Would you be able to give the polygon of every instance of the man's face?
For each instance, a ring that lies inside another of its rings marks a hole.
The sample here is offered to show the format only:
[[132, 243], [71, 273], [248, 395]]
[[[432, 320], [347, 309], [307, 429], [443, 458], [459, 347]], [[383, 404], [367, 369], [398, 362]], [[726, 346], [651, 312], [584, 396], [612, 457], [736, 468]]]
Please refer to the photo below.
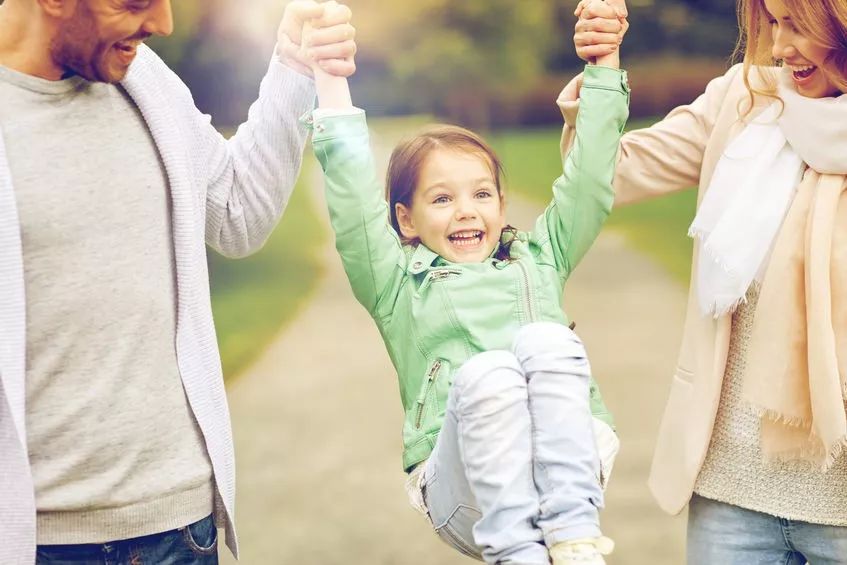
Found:
[[61, 22], [59, 30], [51, 46], [51, 54], [56, 64], [67, 71], [71, 71], [91, 81], [115, 83], [123, 79], [136, 55], [139, 44], [152, 35], [169, 35], [173, 28], [170, 0], [76, 0], [76, 5], [72, 14]]

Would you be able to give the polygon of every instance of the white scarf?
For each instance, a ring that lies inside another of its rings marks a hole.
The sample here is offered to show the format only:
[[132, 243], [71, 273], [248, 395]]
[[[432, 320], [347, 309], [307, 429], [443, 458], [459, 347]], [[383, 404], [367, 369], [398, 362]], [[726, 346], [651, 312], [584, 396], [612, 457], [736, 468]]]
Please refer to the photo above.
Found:
[[847, 94], [834, 98], [813, 99], [801, 96], [795, 89], [788, 68], [783, 68], [779, 76], [778, 93], [782, 103], [777, 101], [762, 112], [724, 150], [689, 232], [690, 236], [700, 240], [702, 247], [699, 257], [697, 281], [699, 303], [704, 314], [711, 314], [716, 318], [733, 311], [745, 298], [747, 290], [754, 282], [761, 283], [771, 248], [805, 170], [806, 163], [820, 173], [843, 174], [847, 160], [844, 130], [847, 125]]

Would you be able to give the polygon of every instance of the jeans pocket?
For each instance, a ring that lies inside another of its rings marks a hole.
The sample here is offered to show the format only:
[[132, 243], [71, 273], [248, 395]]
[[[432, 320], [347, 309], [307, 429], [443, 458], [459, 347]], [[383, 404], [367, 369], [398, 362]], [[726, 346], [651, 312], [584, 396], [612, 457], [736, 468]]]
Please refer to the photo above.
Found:
[[218, 536], [213, 517], [209, 516], [204, 519], [182, 528], [184, 541], [191, 551], [198, 555], [212, 555], [216, 553], [217, 549]]
[[482, 559], [480, 550], [473, 541], [473, 527], [481, 517], [480, 512], [474, 508], [460, 503], [447, 519], [435, 526], [435, 531], [443, 541], [464, 555], [480, 560]]

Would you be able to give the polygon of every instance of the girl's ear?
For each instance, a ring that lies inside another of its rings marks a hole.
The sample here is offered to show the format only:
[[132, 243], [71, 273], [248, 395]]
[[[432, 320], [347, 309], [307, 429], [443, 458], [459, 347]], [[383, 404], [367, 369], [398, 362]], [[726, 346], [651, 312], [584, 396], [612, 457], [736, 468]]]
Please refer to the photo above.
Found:
[[407, 239], [414, 239], [418, 237], [418, 234], [413, 221], [410, 208], [399, 202], [395, 204], [395, 213], [402, 236]]

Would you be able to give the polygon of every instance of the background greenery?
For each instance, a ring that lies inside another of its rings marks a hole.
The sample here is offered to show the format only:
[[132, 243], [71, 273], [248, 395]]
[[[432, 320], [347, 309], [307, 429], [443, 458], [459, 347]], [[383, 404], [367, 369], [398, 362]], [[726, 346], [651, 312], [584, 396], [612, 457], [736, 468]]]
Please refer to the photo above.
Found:
[[[555, 124], [559, 118], [551, 102], [563, 83], [582, 68], [572, 45], [575, 0], [348, 0], [358, 32], [358, 72], [352, 81], [355, 101], [372, 114], [395, 115], [423, 113], [479, 128]], [[150, 42], [191, 87], [199, 107], [212, 114], [222, 127], [241, 123], [275, 43], [277, 25], [286, 3], [282, 0], [180, 0], [173, 2], [178, 27], [173, 37]], [[634, 117], [656, 116], [700, 93], [707, 80], [721, 73], [727, 66], [736, 38], [735, 0], [629, 0], [631, 27], [622, 49], [624, 63], [632, 72]]]
[[225, 376], [230, 378], [238, 374], [263, 350], [285, 322], [293, 318], [312, 292], [322, 271], [320, 251], [328, 236], [309, 196], [309, 184], [317, 166], [311, 158], [304, 165], [304, 171], [285, 212], [284, 219], [273, 233], [262, 250], [253, 256], [235, 261], [226, 259], [209, 250], [209, 263], [213, 310]]

